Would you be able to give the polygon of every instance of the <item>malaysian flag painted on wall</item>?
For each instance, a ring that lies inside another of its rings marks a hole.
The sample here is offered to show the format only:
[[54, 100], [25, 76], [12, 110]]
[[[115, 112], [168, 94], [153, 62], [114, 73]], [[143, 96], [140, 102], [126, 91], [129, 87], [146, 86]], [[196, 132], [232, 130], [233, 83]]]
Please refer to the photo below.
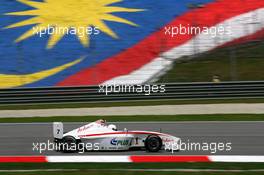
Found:
[[0, 88], [27, 87], [52, 86], [73, 86], [103, 84], [140, 84], [148, 82], [170, 68], [173, 61], [184, 56], [205, 52], [229, 43], [239, 42], [263, 36], [264, 18], [264, 0], [141, 0], [0, 0]]

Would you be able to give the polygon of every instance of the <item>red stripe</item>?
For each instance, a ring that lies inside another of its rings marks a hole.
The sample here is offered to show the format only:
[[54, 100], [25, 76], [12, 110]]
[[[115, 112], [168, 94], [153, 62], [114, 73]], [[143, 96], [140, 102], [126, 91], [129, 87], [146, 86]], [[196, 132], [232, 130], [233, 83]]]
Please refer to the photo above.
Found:
[[[137, 44], [121, 53], [110, 58], [92, 67], [84, 69], [77, 73], [69, 77], [56, 85], [61, 86], [89, 85], [102, 83], [107, 80], [111, 79], [115, 77], [128, 74], [133, 71], [138, 69], [145, 64], [150, 62], [160, 54], [161, 48], [165, 51], [180, 45], [190, 40], [193, 36], [191, 35], [180, 35], [176, 37], [172, 38], [167, 35], [164, 35], [164, 29], [159, 30], [161, 31], [156, 32]], [[194, 16], [196, 20], [196, 26], [206, 26], [208, 27], [213, 26], [227, 19], [259, 8], [264, 6], [264, 0], [219, 0], [212, 3], [207, 4], [204, 8], [193, 10], [177, 18], [166, 26], [179, 26], [181, 23], [183, 27], [193, 23]], [[93, 76], [96, 75], [96, 78]]]
[[135, 163], [154, 163], [171, 162], [211, 162], [208, 156], [130, 156], [131, 161]]
[[46, 157], [44, 156], [0, 156], [0, 163], [43, 163], [47, 162]]
[[151, 134], [156, 135], [154, 134], [159, 135], [166, 135], [166, 134], [151, 132], [147, 132], [139, 131], [139, 132], [137, 131], [133, 132], [135, 131], [132, 131], [128, 132], [113, 132], [105, 133], [93, 134], [83, 135], [79, 135], [79, 137], [84, 137], [99, 136], [108, 135], [123, 134]]

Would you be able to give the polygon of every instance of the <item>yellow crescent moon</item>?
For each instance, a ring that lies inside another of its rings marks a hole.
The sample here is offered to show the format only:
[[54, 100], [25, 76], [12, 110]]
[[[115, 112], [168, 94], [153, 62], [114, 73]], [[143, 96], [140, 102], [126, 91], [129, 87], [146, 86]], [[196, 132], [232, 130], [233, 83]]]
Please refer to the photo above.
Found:
[[64, 70], [81, 62], [85, 57], [82, 57], [72, 62], [50, 69], [34, 73], [30, 74], [20, 75], [14, 75], [0, 74], [0, 88], [12, 88], [22, 86], [28, 84], [33, 83], [48, 77], [60, 72]]

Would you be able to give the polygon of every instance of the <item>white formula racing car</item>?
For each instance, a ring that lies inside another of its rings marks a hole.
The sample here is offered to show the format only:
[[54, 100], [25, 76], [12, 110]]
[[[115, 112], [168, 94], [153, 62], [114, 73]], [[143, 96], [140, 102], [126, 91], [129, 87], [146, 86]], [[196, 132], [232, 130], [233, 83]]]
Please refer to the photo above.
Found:
[[157, 152], [163, 149], [168, 150], [177, 150], [178, 144], [181, 139], [168, 134], [158, 132], [144, 131], [129, 131], [125, 129], [119, 132], [114, 124], [107, 125], [106, 120], [98, 120], [96, 121], [80, 127], [69, 132], [63, 133], [63, 124], [60, 122], [53, 122], [53, 128], [54, 142], [56, 143], [57, 151], [69, 152], [75, 149], [68, 149], [71, 147], [78, 149], [80, 149], [80, 144], [83, 149], [84, 146], [86, 150], [93, 151], [121, 151], [134, 150], [138, 149], [141, 150], [145, 150], [149, 152]]

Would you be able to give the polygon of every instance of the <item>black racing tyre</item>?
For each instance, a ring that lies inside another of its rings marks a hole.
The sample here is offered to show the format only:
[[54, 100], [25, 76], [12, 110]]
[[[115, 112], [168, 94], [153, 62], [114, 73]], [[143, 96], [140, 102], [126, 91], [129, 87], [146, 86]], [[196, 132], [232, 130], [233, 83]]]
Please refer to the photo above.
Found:
[[77, 147], [78, 149], [77, 144], [78, 144], [76, 139], [74, 137], [70, 136], [67, 136], [63, 137], [62, 141], [63, 145], [61, 146], [61, 150], [64, 152], [68, 153], [72, 152], [76, 152], [78, 151]]
[[147, 151], [152, 152], [157, 152], [161, 149], [162, 145], [162, 140], [159, 136], [155, 135], [150, 135], [146, 138], [145, 143], [145, 147]]

